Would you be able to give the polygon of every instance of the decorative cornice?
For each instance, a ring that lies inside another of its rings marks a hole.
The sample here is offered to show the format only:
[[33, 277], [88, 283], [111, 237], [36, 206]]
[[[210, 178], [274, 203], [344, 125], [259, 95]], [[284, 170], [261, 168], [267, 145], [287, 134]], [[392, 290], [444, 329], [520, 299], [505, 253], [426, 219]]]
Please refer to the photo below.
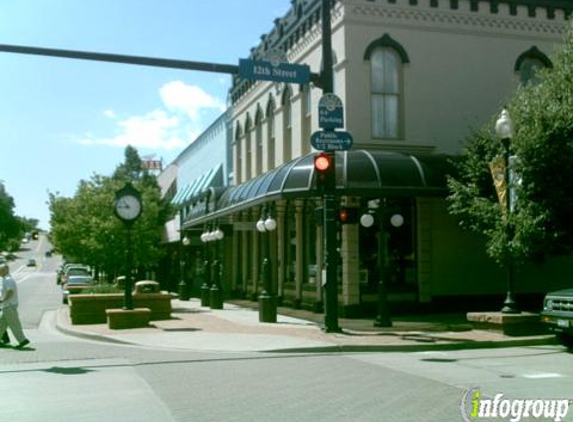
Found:
[[509, 16], [503, 17], [496, 15], [473, 14], [468, 12], [461, 12], [443, 11], [435, 9], [424, 9], [412, 7], [389, 7], [385, 5], [370, 4], [351, 5], [350, 13], [346, 16], [365, 16], [405, 23], [418, 26], [422, 24], [446, 26], [462, 26], [468, 28], [486, 28], [489, 33], [493, 30], [527, 32], [533, 32], [558, 36], [562, 36], [566, 30], [567, 25], [566, 21], [561, 22], [549, 21], [542, 21], [534, 19], [521, 19]]

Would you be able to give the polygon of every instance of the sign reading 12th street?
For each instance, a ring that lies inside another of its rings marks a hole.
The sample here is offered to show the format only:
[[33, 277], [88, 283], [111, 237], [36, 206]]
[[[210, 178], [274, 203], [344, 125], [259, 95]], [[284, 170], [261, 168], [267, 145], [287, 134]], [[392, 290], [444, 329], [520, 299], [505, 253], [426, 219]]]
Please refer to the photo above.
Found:
[[265, 80], [277, 82], [305, 84], [309, 83], [311, 73], [308, 65], [271, 62], [272, 61], [239, 59], [239, 70], [238, 74], [240, 78], [255, 80]]

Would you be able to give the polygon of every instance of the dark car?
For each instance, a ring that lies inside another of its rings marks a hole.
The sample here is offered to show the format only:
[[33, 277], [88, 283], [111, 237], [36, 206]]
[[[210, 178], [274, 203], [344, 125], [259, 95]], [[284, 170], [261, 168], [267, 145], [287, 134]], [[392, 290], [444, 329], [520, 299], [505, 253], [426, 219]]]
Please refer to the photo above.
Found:
[[37, 264], [35, 259], [33, 258], [29, 258], [27, 262], [27, 266], [31, 267], [32, 266], [36, 266]]
[[92, 287], [96, 284], [95, 283], [92, 277], [88, 275], [69, 275], [65, 283], [62, 284], [62, 302], [67, 305], [69, 295], [74, 294], [81, 293], [85, 289]]
[[573, 289], [566, 289], [547, 293], [544, 299], [543, 305], [543, 309], [541, 313], [541, 321], [546, 324], [551, 331], [555, 332], [561, 343], [569, 348], [573, 348]]

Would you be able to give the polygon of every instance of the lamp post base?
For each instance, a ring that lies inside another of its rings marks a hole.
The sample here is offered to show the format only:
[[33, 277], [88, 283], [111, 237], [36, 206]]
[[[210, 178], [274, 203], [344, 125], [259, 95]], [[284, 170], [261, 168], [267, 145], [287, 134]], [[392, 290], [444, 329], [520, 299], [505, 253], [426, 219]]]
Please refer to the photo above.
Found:
[[187, 284], [183, 280], [179, 283], [178, 288], [178, 290], [179, 300], [188, 301], [189, 299], [189, 290]]
[[210, 306], [210, 288], [208, 284], [204, 283], [201, 287], [201, 305], [202, 307], [206, 307]]
[[258, 297], [259, 307], [259, 322], [277, 323], [277, 297], [268, 294], [264, 289]]
[[512, 295], [509, 291], [505, 299], [503, 308], [501, 309], [501, 313], [506, 314], [517, 314], [521, 313], [518, 308]]
[[213, 309], [223, 309], [223, 298], [222, 291], [217, 285], [213, 285], [210, 290], [210, 308]]

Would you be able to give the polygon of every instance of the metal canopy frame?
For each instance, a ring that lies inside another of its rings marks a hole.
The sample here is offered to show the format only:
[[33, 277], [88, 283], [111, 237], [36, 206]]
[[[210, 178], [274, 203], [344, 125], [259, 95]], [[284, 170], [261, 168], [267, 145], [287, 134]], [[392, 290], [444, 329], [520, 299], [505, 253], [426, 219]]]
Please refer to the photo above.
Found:
[[[369, 198], [394, 197], [444, 197], [447, 193], [447, 175], [454, 171], [452, 155], [413, 155], [390, 151], [374, 150], [350, 150], [336, 152], [336, 196], [357, 196]], [[286, 163], [266, 173], [260, 175], [240, 185], [228, 188], [218, 194], [217, 198], [207, 198], [215, 201], [216, 205], [209, 214], [205, 214], [205, 208], [200, 202], [206, 198], [198, 198], [198, 202], [192, 207], [188, 218], [183, 224], [185, 228], [205, 223], [215, 219], [221, 220], [235, 213], [269, 202], [284, 199], [302, 199], [316, 196], [313, 157], [317, 154], [313, 152]]]

